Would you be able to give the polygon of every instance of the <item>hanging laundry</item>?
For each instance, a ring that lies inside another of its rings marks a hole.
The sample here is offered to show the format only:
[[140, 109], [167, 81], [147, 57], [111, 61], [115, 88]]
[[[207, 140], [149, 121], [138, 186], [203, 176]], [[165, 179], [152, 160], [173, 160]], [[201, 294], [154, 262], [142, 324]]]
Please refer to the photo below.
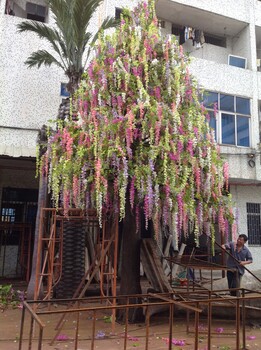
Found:
[[200, 43], [200, 33], [201, 35], [200, 30], [196, 29], [195, 28], [194, 35], [193, 46], [195, 46], [195, 44]]
[[194, 34], [195, 36], [194, 31], [194, 29], [192, 27], [188, 27], [189, 35], [189, 39], [193, 39], [192, 40], [194, 39]]
[[197, 49], [201, 48], [204, 43], [205, 43], [205, 39], [204, 34], [202, 30], [195, 29], [194, 33], [195, 33], [194, 39], [193, 42], [193, 46], [196, 46], [196, 50]]
[[204, 33], [205, 32], [201, 31], [200, 38], [200, 43], [202, 46], [205, 42], [205, 38]]
[[184, 30], [184, 39], [186, 42], [189, 38], [189, 32], [188, 27], [185, 27]]

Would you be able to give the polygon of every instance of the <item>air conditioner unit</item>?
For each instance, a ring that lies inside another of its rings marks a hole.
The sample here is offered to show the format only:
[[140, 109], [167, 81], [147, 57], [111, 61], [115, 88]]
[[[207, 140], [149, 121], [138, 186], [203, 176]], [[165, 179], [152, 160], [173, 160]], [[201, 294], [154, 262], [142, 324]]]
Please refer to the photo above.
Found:
[[228, 64], [232, 66], [234, 66], [240, 68], [246, 69], [247, 65], [247, 59], [243, 57], [232, 55], [228, 55]]

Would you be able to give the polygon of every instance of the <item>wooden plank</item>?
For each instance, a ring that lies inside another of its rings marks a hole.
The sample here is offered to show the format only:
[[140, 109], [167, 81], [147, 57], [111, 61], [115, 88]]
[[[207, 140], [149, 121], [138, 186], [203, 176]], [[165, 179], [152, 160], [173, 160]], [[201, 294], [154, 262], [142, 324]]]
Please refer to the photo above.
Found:
[[155, 271], [153, 259], [148, 249], [148, 247], [145, 241], [142, 241], [141, 250], [141, 258], [144, 270], [145, 273], [148, 279], [154, 290], [161, 292], [163, 292], [162, 287], [158, 278], [157, 279], [156, 271]]
[[141, 258], [144, 270], [147, 277], [152, 286], [156, 291], [164, 293], [165, 292], [172, 292], [172, 289], [170, 285], [166, 275], [165, 275], [161, 260], [161, 255], [156, 243], [154, 239], [149, 238], [142, 240], [141, 249]]

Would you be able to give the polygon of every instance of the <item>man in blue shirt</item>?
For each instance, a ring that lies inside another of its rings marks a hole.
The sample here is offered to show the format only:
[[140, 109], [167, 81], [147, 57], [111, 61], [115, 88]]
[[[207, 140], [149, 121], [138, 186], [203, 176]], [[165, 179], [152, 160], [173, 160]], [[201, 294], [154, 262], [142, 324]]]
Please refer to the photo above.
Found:
[[[248, 239], [248, 237], [244, 234], [240, 234], [238, 237], [237, 242], [230, 242], [226, 244], [222, 245], [222, 248], [229, 251], [229, 255], [227, 259], [227, 267], [232, 270], [227, 270], [228, 289], [236, 288], [240, 288], [241, 279], [244, 273], [244, 266], [248, 264], [252, 263], [253, 259], [250, 251], [245, 245]], [[237, 291], [229, 291], [232, 296], [237, 296]]]

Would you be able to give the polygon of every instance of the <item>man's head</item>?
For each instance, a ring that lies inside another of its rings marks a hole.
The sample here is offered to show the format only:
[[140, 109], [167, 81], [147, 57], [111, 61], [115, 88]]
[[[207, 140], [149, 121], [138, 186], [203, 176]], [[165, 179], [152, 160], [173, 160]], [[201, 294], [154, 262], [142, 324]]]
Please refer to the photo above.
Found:
[[248, 237], [244, 234], [240, 234], [238, 237], [237, 242], [238, 245], [243, 245], [248, 241]]

